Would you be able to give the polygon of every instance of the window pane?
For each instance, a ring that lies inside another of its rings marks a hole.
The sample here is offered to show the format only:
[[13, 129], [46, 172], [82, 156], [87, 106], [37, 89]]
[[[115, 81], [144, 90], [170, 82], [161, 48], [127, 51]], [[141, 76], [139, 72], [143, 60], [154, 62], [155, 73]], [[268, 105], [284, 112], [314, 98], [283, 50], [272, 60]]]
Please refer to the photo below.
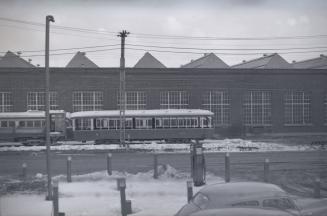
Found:
[[230, 123], [230, 100], [228, 92], [224, 91], [207, 91], [202, 97], [202, 105], [203, 109], [208, 110], [214, 113], [214, 125], [218, 126], [231, 124]]

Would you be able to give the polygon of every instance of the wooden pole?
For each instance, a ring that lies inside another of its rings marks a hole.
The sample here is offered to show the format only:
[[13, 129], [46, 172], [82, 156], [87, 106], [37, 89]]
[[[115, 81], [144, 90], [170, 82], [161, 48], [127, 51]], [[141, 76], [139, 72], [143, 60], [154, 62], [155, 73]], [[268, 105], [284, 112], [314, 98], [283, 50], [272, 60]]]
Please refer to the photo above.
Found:
[[126, 216], [127, 214], [127, 212], [125, 208], [126, 208], [126, 196], [125, 192], [126, 186], [126, 182], [125, 178], [120, 178], [118, 179], [117, 180], [117, 185], [119, 186], [121, 202], [121, 212], [122, 216]]
[[154, 154], [154, 163], [153, 164], [154, 168], [154, 172], [153, 177], [154, 179], [158, 179], [158, 155], [156, 154]]
[[266, 182], [266, 183], [270, 182], [270, 162], [268, 158], [266, 158], [264, 164], [264, 182]]
[[194, 182], [190, 181], [187, 181], [187, 198], [188, 204], [190, 202], [193, 196], [193, 188], [192, 183]]
[[230, 182], [230, 156], [228, 152], [227, 152], [225, 156], [225, 182]]
[[72, 162], [72, 158], [73, 157], [69, 156], [67, 158], [67, 182], [72, 182], [72, 177], [71, 177], [72, 175], [71, 168], [72, 164], [71, 166]]
[[24, 162], [22, 165], [22, 179], [25, 181], [27, 177], [27, 164]]
[[314, 198], [321, 198], [320, 189], [321, 188], [320, 179], [318, 178], [316, 178], [314, 184]]
[[53, 215], [55, 216], [59, 216], [59, 197], [58, 182], [55, 182], [53, 185], [53, 200], [52, 198], [53, 206]]
[[112, 155], [113, 154], [109, 153], [107, 155], [107, 171], [108, 175], [112, 175]]

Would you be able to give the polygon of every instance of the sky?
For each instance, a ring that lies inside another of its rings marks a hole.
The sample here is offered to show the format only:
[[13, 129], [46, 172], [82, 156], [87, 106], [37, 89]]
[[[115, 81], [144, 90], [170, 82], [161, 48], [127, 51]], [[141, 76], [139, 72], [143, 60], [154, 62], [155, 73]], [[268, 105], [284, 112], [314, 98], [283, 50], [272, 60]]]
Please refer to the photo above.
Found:
[[[32, 59], [32, 64], [44, 66], [44, 24], [46, 15], [53, 15], [56, 23], [51, 23], [50, 50], [61, 49], [67, 50], [51, 51], [50, 66], [57, 67], [65, 67], [76, 51], [84, 51], [89, 58], [100, 67], [118, 67], [120, 55], [120, 39], [117, 35], [119, 31], [126, 30], [130, 32], [126, 40], [126, 67], [133, 67], [147, 50], [167, 67], [178, 67], [200, 57], [205, 53], [213, 52], [230, 66], [243, 61], [259, 57], [265, 54], [277, 52], [289, 62], [302, 60], [317, 57], [321, 54], [327, 54], [327, 0], [205, 0], [201, 1], [189, 0], [58, 0], [0, 0], [0, 56], [9, 50], [15, 52], [22, 51], [21, 56], [27, 59]], [[299, 40], [298, 36], [312, 36], [316, 36]], [[279, 37], [288, 37], [283, 39]]]

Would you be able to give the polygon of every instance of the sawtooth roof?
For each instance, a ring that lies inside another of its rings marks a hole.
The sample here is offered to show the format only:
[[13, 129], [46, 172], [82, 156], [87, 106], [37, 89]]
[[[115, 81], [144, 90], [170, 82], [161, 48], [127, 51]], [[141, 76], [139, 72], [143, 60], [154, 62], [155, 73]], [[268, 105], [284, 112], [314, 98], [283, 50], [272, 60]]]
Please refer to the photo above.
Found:
[[291, 64], [290, 64], [283, 58], [278, 54], [277, 53], [273, 53], [275, 54], [265, 55], [262, 57], [255, 59], [247, 61], [243, 61], [242, 63], [232, 66], [232, 68], [255, 68], [274, 69], [284, 69], [291, 68]]
[[183, 68], [228, 68], [229, 66], [213, 53], [209, 53], [211, 54], [203, 54], [205, 55], [195, 60], [193, 60], [189, 63], [181, 66]]
[[28, 68], [35, 67], [34, 65], [20, 57], [20, 56], [10, 51], [6, 51], [8, 52], [3, 56], [0, 59], [0, 67], [17, 67]]
[[98, 66], [92, 61], [87, 57], [85, 52], [77, 52], [75, 55], [69, 62], [66, 66], [66, 67], [71, 68], [98, 68]]
[[166, 66], [164, 65], [158, 60], [148, 52], [146, 52], [142, 58], [135, 64], [134, 68], [166, 68]]
[[311, 59], [303, 60], [304, 61], [293, 62], [292, 64], [293, 68], [313, 69], [327, 69], [327, 56], [323, 55], [320, 55], [319, 57]]

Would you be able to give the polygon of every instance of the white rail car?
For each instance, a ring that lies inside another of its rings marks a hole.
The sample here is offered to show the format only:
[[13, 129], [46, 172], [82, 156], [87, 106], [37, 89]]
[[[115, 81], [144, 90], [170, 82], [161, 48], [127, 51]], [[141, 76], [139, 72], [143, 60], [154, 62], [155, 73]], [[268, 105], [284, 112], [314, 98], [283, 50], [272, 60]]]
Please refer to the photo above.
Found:
[[[214, 130], [212, 124], [213, 113], [207, 110], [195, 109], [162, 109], [158, 110], [126, 110], [125, 117], [126, 140], [165, 140], [170, 142], [173, 141], [188, 141], [192, 139], [203, 139], [212, 137]], [[94, 140], [98, 143], [107, 143], [118, 142], [120, 135], [120, 123], [119, 110], [111, 110], [109, 111], [87, 111], [71, 113], [70, 117], [72, 122], [74, 140], [81, 141], [85, 141]]]

